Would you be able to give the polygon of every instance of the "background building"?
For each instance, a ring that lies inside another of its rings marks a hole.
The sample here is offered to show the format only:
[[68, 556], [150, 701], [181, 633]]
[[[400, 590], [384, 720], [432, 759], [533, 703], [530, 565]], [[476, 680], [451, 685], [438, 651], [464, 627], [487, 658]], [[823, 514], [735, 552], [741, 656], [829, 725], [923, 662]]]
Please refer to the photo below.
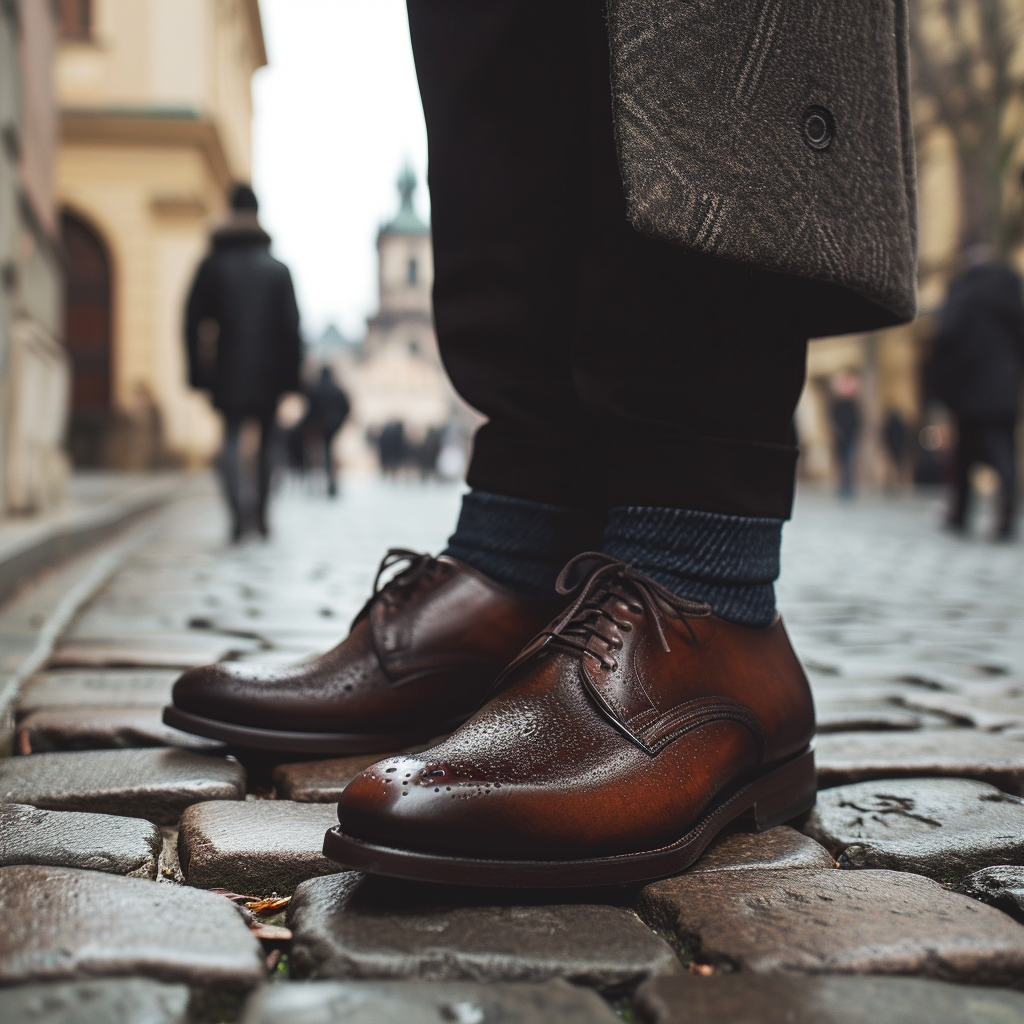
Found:
[[[356, 345], [346, 343], [335, 328], [329, 328], [310, 352], [308, 372], [313, 375], [321, 365], [330, 365], [351, 396], [352, 414], [338, 441], [337, 455], [346, 471], [369, 472], [379, 468], [375, 440], [387, 424], [401, 423], [413, 456], [417, 448], [444, 431], [451, 452], [464, 449], [479, 417], [457, 396], [442, 367], [432, 317], [431, 296], [433, 269], [430, 229], [415, 210], [416, 177], [408, 166], [398, 178], [399, 209], [395, 217], [380, 228], [377, 239], [379, 298], [378, 311], [368, 319], [366, 337]], [[448, 474], [457, 475], [460, 467], [449, 461]]]
[[57, 65], [60, 129], [58, 189], [67, 266], [66, 344], [74, 364], [69, 447], [76, 464], [144, 468], [162, 463], [199, 464], [207, 460], [219, 444], [219, 423], [205, 398], [187, 387], [182, 335], [182, 308], [194, 268], [206, 249], [209, 228], [225, 211], [225, 191], [233, 181], [251, 179], [251, 77], [267, 61], [257, 0], [59, 0], [61, 41]]
[[49, 0], [16, 0], [0, 4], [0, 513], [31, 513], [50, 507], [61, 499], [69, 469], [62, 448], [65, 423], [68, 370], [66, 353], [60, 343], [62, 282], [58, 222], [54, 193], [57, 122], [52, 80], [56, 39], [55, 10]]

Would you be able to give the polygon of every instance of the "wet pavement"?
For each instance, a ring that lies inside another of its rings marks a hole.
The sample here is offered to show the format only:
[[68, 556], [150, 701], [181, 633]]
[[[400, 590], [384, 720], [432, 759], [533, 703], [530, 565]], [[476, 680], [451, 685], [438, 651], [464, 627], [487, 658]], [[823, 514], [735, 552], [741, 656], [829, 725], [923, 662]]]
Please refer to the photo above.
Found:
[[333, 870], [317, 844], [343, 784], [375, 756], [287, 765], [199, 743], [161, 725], [158, 713], [180, 668], [211, 660], [289, 662], [335, 644], [368, 595], [379, 560], [389, 546], [438, 551], [453, 526], [461, 489], [451, 485], [352, 480], [336, 503], [291, 483], [274, 505], [272, 541], [226, 545], [226, 521], [210, 481], [187, 487], [57, 638], [47, 664], [20, 685], [11, 758], [0, 760], [0, 894], [7, 924], [0, 934], [0, 984], [16, 1021], [179, 1021], [554, 1021], [573, 1020], [912, 1021], [925, 1005], [931, 1020], [1024, 1019], [1024, 814], [1024, 546], [945, 536], [936, 497], [864, 498], [843, 505], [827, 494], [802, 493], [785, 535], [779, 604], [814, 685], [822, 727], [818, 748], [823, 797], [814, 815], [763, 834], [723, 836], [684, 876], [628, 890], [534, 895], [407, 885]]

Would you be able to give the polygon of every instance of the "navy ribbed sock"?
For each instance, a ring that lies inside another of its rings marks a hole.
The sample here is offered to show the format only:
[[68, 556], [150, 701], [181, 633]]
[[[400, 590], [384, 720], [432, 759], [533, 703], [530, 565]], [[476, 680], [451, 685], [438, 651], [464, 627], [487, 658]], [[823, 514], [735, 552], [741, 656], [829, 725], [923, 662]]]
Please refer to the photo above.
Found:
[[630, 506], [611, 509], [602, 550], [648, 575], [679, 596], [709, 603], [717, 616], [744, 626], [768, 626], [776, 616], [774, 582], [778, 576], [783, 519], [736, 516], [681, 509]]
[[464, 495], [457, 527], [444, 553], [465, 562], [496, 581], [522, 593], [539, 598], [556, 597], [555, 580], [566, 562], [575, 555], [588, 550], [599, 550], [606, 516], [602, 513], [558, 506], [476, 490]]

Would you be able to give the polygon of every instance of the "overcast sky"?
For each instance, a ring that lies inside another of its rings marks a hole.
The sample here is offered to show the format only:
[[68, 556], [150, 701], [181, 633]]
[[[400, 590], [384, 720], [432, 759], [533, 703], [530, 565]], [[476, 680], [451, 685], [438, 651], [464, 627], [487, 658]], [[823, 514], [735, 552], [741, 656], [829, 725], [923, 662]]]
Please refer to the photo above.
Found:
[[405, 159], [411, 161], [421, 181], [416, 204], [424, 217], [429, 208], [425, 185], [426, 140], [409, 42], [404, 0], [259, 0], [270, 65], [254, 77], [254, 187], [260, 199], [262, 223], [274, 238], [273, 252], [292, 267], [306, 336], [316, 336], [332, 321], [348, 336], [362, 337], [365, 317], [376, 308], [376, 232], [381, 222], [391, 217], [397, 208], [396, 178]]

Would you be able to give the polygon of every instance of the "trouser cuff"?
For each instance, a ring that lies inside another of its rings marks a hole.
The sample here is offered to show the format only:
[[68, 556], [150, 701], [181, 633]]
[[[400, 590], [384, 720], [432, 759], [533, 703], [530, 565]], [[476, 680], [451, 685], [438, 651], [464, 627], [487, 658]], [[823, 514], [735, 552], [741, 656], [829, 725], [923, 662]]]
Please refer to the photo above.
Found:
[[687, 436], [674, 431], [672, 440], [647, 444], [617, 443], [612, 446], [608, 457], [607, 486], [607, 507], [636, 506], [670, 509], [689, 509], [734, 516], [773, 518], [783, 520], [791, 517], [798, 453], [797, 446], [747, 441], [694, 434]]

